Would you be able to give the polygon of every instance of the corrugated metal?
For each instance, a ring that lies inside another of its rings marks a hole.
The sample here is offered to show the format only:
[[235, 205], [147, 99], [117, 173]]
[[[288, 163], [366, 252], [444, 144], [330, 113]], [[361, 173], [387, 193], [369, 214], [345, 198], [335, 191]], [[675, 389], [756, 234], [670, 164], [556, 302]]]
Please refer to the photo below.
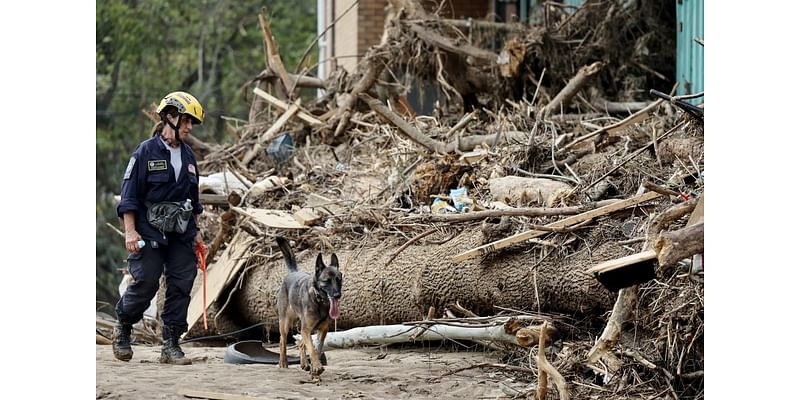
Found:
[[[695, 42], [693, 38], [704, 39], [704, 0], [676, 0], [676, 7], [677, 31], [676, 78], [678, 84], [677, 95], [696, 93], [703, 91], [704, 85], [704, 59], [703, 46]], [[691, 103], [696, 104], [703, 102], [703, 98], [690, 100]]]

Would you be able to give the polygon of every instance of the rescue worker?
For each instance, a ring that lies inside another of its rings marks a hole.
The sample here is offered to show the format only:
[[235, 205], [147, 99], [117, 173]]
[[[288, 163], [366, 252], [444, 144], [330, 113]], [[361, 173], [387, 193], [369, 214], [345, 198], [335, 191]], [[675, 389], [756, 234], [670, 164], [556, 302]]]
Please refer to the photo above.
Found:
[[166, 291], [164, 308], [161, 315], [163, 324], [163, 346], [160, 358], [161, 363], [191, 365], [179, 345], [179, 337], [188, 329], [187, 316], [191, 288], [197, 273], [196, 245], [202, 243], [202, 235], [197, 226], [197, 216], [204, 210], [199, 200], [198, 178], [199, 173], [195, 156], [185, 140], [195, 126], [202, 124], [204, 117], [203, 108], [196, 98], [189, 93], [177, 91], [169, 94], [162, 99], [157, 109], [161, 121], [153, 128], [152, 137], [139, 144], [130, 159], [123, 177], [120, 203], [116, 211], [123, 220], [125, 232], [125, 246], [129, 253], [128, 268], [134, 280], [116, 304], [117, 322], [114, 329], [112, 346], [114, 355], [119, 360], [128, 361], [134, 355], [130, 344], [132, 325], [141, 320], [144, 312], [157, 293], [162, 272], [166, 277]]

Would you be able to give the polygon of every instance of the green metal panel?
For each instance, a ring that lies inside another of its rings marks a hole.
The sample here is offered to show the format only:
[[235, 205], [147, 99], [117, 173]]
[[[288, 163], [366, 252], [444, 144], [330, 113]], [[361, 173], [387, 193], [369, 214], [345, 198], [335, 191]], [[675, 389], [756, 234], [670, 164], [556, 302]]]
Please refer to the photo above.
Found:
[[[703, 47], [692, 39], [696, 38], [704, 39], [704, 0], [676, 0], [677, 35], [676, 66], [676, 78], [678, 85], [677, 94], [679, 95], [702, 92], [704, 87], [704, 58]], [[688, 100], [693, 104], [703, 103], [703, 98]]]

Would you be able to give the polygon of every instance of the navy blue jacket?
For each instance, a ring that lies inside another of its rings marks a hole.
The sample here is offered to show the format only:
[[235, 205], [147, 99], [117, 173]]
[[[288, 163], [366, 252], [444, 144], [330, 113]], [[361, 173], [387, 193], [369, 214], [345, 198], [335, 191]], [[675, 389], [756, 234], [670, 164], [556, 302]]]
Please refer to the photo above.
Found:
[[121, 193], [121, 201], [117, 208], [118, 217], [122, 217], [124, 213], [132, 211], [135, 213], [135, 228], [145, 241], [156, 241], [166, 246], [170, 239], [190, 243], [194, 240], [197, 230], [194, 218], [190, 219], [187, 229], [183, 234], [167, 233], [165, 239], [163, 234], [147, 222], [147, 211], [146, 202], [155, 203], [164, 201], [181, 202], [191, 198], [194, 214], [202, 214], [203, 208], [199, 200], [198, 171], [196, 158], [188, 144], [181, 143], [181, 153], [182, 165], [179, 180], [175, 182], [175, 172], [170, 160], [170, 152], [157, 134], [140, 144], [134, 152], [124, 174]]

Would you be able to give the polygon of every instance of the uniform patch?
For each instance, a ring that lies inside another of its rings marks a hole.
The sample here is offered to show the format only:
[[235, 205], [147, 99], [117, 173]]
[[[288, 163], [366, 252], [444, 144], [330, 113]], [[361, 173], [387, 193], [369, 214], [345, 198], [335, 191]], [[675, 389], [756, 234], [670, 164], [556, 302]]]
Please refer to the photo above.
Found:
[[148, 161], [148, 172], [153, 171], [159, 171], [166, 170], [168, 169], [166, 160], [152, 160]]
[[135, 165], [136, 159], [136, 157], [131, 157], [125, 171], [123, 179], [125, 180], [129, 179]]
[[189, 164], [188, 167], [188, 172], [194, 175], [196, 175], [196, 170], [194, 165], [193, 164]]

